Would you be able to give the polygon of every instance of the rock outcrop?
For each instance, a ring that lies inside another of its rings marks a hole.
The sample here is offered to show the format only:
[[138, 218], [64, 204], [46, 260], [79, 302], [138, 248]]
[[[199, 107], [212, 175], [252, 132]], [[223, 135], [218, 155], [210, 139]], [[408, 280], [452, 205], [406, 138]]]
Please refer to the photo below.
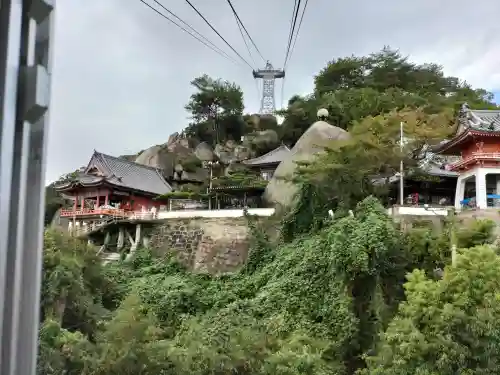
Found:
[[318, 115], [319, 121], [315, 122], [299, 139], [291, 150], [292, 157], [281, 162], [275, 172], [273, 177], [266, 188], [264, 197], [268, 202], [284, 206], [288, 206], [292, 204], [298, 188], [291, 183], [283, 180], [283, 178], [291, 177], [295, 171], [297, 166], [296, 161], [308, 161], [313, 159], [319, 151], [320, 152], [333, 140], [344, 140], [350, 137], [349, 133], [338, 127], [333, 126], [322, 120], [328, 117], [328, 113], [324, 110], [319, 110]]
[[172, 175], [175, 161], [175, 154], [169, 151], [165, 145], [157, 145], [149, 148], [145, 150], [140, 154], [139, 154], [135, 160], [135, 162], [141, 164], [158, 168], [163, 170], [166, 176]]
[[205, 142], [201, 142], [196, 148], [194, 152], [195, 155], [199, 160], [204, 161], [212, 161], [216, 158], [215, 157], [212, 147], [207, 143]]

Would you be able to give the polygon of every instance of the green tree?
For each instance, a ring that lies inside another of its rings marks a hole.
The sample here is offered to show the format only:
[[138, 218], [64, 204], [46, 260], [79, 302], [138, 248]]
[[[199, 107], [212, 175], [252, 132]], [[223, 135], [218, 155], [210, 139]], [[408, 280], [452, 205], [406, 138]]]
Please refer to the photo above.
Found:
[[313, 94], [305, 98], [294, 97], [289, 101], [288, 108], [284, 111], [283, 138], [294, 143], [307, 127], [315, 121], [318, 108], [323, 107], [329, 110], [329, 123], [349, 130], [356, 121], [368, 116], [374, 116], [405, 108], [424, 108], [427, 113], [439, 113], [446, 109], [457, 110], [462, 103], [467, 102], [472, 108], [485, 109], [497, 108], [492, 94], [482, 89], [474, 89], [466, 82], [454, 77], [445, 76], [440, 66], [435, 64], [415, 64], [395, 50], [386, 47], [379, 52], [364, 57], [352, 56], [339, 58], [331, 61], [315, 78], [315, 88]]
[[492, 248], [485, 246], [467, 249], [459, 256], [455, 267], [447, 267], [442, 280], [434, 281], [427, 278], [423, 271], [417, 270], [410, 275], [405, 285], [407, 301], [400, 306], [399, 312], [387, 329], [375, 354], [369, 357], [367, 374], [497, 374], [500, 363], [500, 296], [498, 292], [500, 285], [500, 259]]
[[134, 375], [138, 374], [147, 375], [168, 374], [172, 366], [168, 358], [168, 347], [162, 339], [163, 332], [158, 325], [157, 320], [153, 313], [149, 313], [138, 296], [132, 295], [126, 298], [111, 321], [107, 323], [106, 329], [97, 339], [97, 350], [99, 354], [99, 360], [96, 365], [96, 369], [93, 375]]
[[[295, 182], [304, 186], [300, 193], [299, 203], [294, 209], [293, 215], [300, 215], [302, 222], [315, 222], [317, 213], [325, 214], [330, 209], [334, 210], [341, 209], [346, 210], [353, 209], [357, 202], [369, 195], [383, 197], [387, 192], [386, 179], [393, 176], [398, 170], [401, 159], [409, 169], [418, 167], [418, 160], [425, 156], [426, 146], [443, 139], [444, 135], [452, 129], [450, 112], [431, 115], [422, 110], [404, 110], [366, 118], [353, 124], [350, 140], [332, 141], [323, 153], [310, 162], [302, 164], [294, 178]], [[401, 122], [404, 122], [404, 130], [409, 139], [405, 144], [402, 154], [399, 143]], [[311, 230], [311, 226], [302, 229], [294, 228], [298, 233]], [[307, 220], [305, 215], [310, 215]]]
[[195, 93], [191, 95], [189, 103], [185, 107], [191, 116], [192, 122], [186, 129], [185, 133], [190, 136], [213, 145], [231, 139], [239, 141], [243, 133], [245, 125], [242, 117], [243, 113], [243, 93], [240, 87], [233, 83], [211, 78], [207, 74], [193, 80], [191, 84], [196, 89]]

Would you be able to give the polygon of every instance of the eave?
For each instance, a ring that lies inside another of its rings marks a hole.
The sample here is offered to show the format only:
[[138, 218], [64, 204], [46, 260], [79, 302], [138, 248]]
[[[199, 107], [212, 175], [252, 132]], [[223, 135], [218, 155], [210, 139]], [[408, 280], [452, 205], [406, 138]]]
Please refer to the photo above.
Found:
[[461, 148], [463, 144], [472, 140], [477, 137], [482, 137], [480, 138], [489, 137], [500, 137], [500, 132], [494, 131], [485, 131], [469, 128], [460, 134], [449, 141], [436, 147], [433, 151], [437, 154], [448, 155], [456, 155], [460, 154]]
[[79, 181], [66, 184], [55, 188], [55, 190], [62, 193], [64, 192], [68, 192], [80, 189], [93, 188], [101, 186], [115, 189], [132, 193], [139, 195], [150, 197], [155, 197], [159, 195], [152, 192], [148, 192], [120, 185], [116, 185], [106, 180], [101, 180], [96, 182], [88, 183], [83, 183]]

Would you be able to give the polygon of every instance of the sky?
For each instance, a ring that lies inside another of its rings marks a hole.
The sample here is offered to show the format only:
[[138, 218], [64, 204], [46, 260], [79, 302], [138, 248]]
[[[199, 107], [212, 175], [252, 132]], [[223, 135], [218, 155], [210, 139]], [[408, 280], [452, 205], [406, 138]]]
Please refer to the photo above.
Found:
[[[66, 0], [57, 2], [56, 15], [47, 179], [47, 183], [87, 163], [94, 149], [114, 155], [134, 153], [153, 145], [166, 142], [170, 134], [183, 129], [190, 121], [184, 107], [193, 91], [189, 81], [203, 74], [235, 82], [244, 90], [246, 111], [252, 113], [259, 110], [259, 94], [249, 67], [242, 63], [238, 65], [220, 56], [155, 13], [138, 0]], [[387, 0], [310, 0], [294, 51], [287, 66], [284, 95], [281, 99], [281, 82], [277, 83], [276, 96], [278, 109], [292, 95], [310, 93], [313, 86], [313, 77], [332, 59], [353, 54], [363, 55], [380, 50], [385, 45], [396, 48], [416, 62], [435, 62], [443, 65], [446, 74], [457, 76], [476, 86], [495, 92], [500, 103], [500, 51], [498, 47], [500, 0], [476, 0], [472, 6], [469, 0], [417, 0], [413, 1]], [[279, 68], [283, 65], [293, 6], [293, 0], [232, 0], [234, 7], [265, 58]], [[190, 0], [227, 41], [253, 66], [226, 0]], [[225, 51], [232, 52], [184, 0], [159, 1]], [[254, 54], [256, 63], [263, 67], [264, 63]]]

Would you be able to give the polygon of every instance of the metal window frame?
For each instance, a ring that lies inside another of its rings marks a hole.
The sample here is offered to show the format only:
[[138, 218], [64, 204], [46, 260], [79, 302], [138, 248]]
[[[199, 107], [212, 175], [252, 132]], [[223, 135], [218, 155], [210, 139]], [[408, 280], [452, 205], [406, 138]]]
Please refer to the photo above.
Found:
[[0, 374], [5, 375], [35, 375], [38, 342], [39, 310], [42, 264], [45, 164], [48, 129], [48, 112], [50, 92], [51, 64], [50, 52], [55, 4], [55, 0], [0, 0], [0, 235]]

